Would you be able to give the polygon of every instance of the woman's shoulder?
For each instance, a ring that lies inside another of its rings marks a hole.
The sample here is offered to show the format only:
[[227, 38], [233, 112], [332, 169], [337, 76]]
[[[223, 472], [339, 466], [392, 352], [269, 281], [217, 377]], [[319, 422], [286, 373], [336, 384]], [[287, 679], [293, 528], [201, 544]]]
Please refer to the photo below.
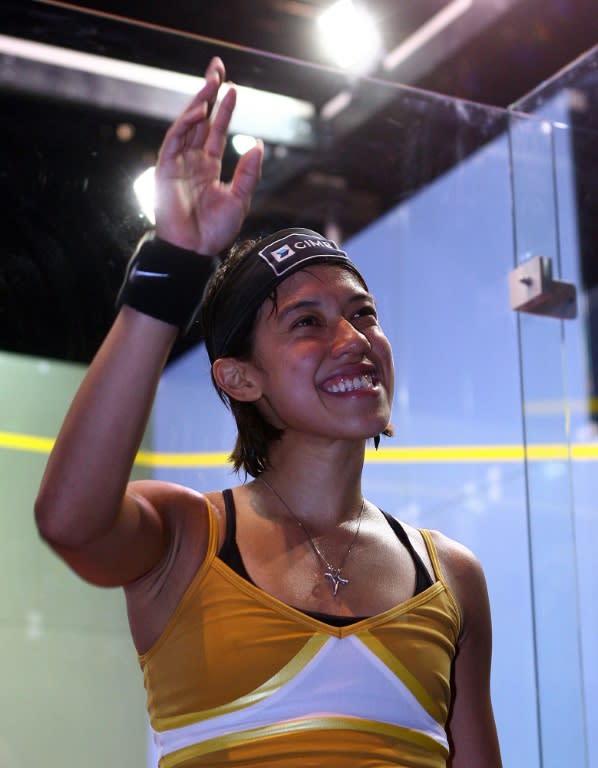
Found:
[[483, 573], [481, 564], [474, 552], [468, 547], [457, 540], [450, 537], [438, 530], [430, 529], [428, 533], [435, 547], [440, 563], [448, 578], [455, 580], [468, 580], [476, 573]]
[[480, 613], [485, 615], [488, 609], [488, 595], [485, 575], [481, 562], [473, 551], [462, 543], [448, 536], [437, 530], [429, 530], [430, 536], [435, 546], [439, 562], [446, 579], [458, 602], [461, 610], [465, 629], [470, 622], [475, 622]]
[[206, 534], [210, 524], [210, 518], [214, 516], [217, 523], [223, 514], [222, 491], [200, 491], [189, 486], [167, 481], [143, 479], [131, 482], [128, 487], [128, 494], [144, 499], [157, 510], [166, 523], [169, 532], [170, 542], [169, 550], [177, 551], [180, 545], [179, 537], [182, 531], [189, 533]]

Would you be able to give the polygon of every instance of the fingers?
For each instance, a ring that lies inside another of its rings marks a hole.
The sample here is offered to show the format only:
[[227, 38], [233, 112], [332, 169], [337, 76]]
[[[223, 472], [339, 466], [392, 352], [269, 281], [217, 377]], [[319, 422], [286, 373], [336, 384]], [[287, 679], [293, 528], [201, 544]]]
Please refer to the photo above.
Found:
[[212, 119], [210, 131], [206, 139], [204, 147], [206, 152], [213, 157], [219, 158], [223, 155], [226, 145], [228, 130], [236, 104], [236, 90], [231, 86], [222, 99], [215, 114]]
[[260, 180], [264, 150], [263, 142], [258, 140], [257, 145], [242, 156], [239, 160], [235, 169], [230, 185], [231, 192], [243, 201], [247, 207], [256, 188]]
[[208, 79], [211, 74], [216, 73], [219, 79], [220, 83], [224, 81], [225, 77], [225, 67], [223, 62], [220, 57], [216, 56], [211, 59], [206, 70], [206, 79]]
[[225, 68], [222, 60], [218, 57], [214, 57], [210, 62], [205, 72], [205, 81], [204, 85], [191, 101], [183, 113], [183, 115], [188, 111], [194, 109], [199, 103], [206, 101], [209, 105], [209, 111], [210, 113], [215, 103], [219, 88], [225, 79]]
[[[222, 98], [217, 110], [212, 113], [225, 73], [224, 65], [220, 59], [214, 58], [206, 71], [206, 84], [166, 133], [160, 152], [159, 166], [164, 177], [181, 175], [181, 160], [189, 150], [203, 150], [199, 153], [190, 153], [189, 157], [191, 170], [199, 168], [203, 158], [209, 157], [218, 162], [210, 166], [217, 174], [226, 147], [229, 129], [237, 98], [236, 91], [233, 87], [229, 88]], [[258, 145], [241, 157], [238, 162], [231, 181], [228, 186], [232, 194], [242, 202], [247, 209], [261, 177], [261, 170], [264, 150], [263, 143], [259, 140]]]
[[224, 65], [222, 61], [219, 57], [214, 57], [211, 61], [206, 71], [206, 85], [203, 90], [208, 87], [208, 92], [206, 96], [209, 106], [209, 112], [210, 114], [216, 100], [220, 86], [224, 83], [226, 73]]
[[220, 57], [214, 57], [210, 62], [205, 73], [205, 85], [195, 96], [165, 134], [160, 153], [162, 160], [173, 159], [186, 148], [196, 148], [202, 146], [209, 132], [208, 119], [216, 102], [219, 89], [225, 77], [225, 67]]
[[171, 126], [166, 133], [160, 151], [161, 159], [166, 160], [174, 158], [188, 146], [203, 142], [209, 129], [207, 121], [209, 106], [206, 101], [202, 101], [179, 117]]

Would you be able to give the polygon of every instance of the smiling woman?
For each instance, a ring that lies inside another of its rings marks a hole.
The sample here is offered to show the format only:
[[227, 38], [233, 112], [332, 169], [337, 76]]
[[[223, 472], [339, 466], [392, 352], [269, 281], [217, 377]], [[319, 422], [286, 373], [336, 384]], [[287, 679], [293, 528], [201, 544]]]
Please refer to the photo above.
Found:
[[[260, 177], [263, 148], [260, 143], [239, 159], [230, 184], [219, 180], [225, 138], [236, 103], [232, 88], [213, 109], [226, 72], [218, 57], [207, 68], [204, 87], [166, 133], [156, 167], [156, 233], [144, 239], [131, 260], [120, 296], [120, 311], [72, 403], [49, 460], [37, 499], [36, 516], [41, 534], [74, 571], [93, 584], [124, 587], [131, 631], [144, 675], [150, 721], [162, 768], [213, 766], [393, 766], [428, 768], [502, 765], [489, 691], [491, 632], [485, 579], [472, 553], [446, 536], [400, 523], [362, 495], [362, 473], [366, 442], [388, 428], [394, 381], [392, 353], [363, 276], [337, 244], [313, 230], [289, 229], [228, 249], [239, 232]], [[161, 373], [177, 336], [200, 312], [215, 385], [236, 416], [239, 435], [232, 462], [253, 478], [231, 489], [200, 494], [180, 484], [129, 479]]]
[[[281, 338], [284, 326], [286, 339], [307, 339], [308, 328], [312, 327], [311, 337], [315, 336], [317, 326], [328, 327], [328, 337], [338, 317], [356, 317], [357, 326], [364, 326], [366, 317], [375, 318], [375, 309], [364, 280], [356, 267], [334, 243], [314, 231], [298, 228], [279, 231], [260, 240], [243, 241], [222, 264], [206, 291], [202, 307], [202, 322], [207, 350], [213, 364], [213, 376], [220, 396], [230, 406], [237, 421], [238, 439], [232, 455], [234, 466], [255, 477], [266, 467], [272, 441], [280, 438], [284, 426], [267, 396], [256, 396], [247, 379], [241, 375], [249, 370], [250, 361], [258, 362], [261, 358], [254, 342], [264, 334], [256, 334], [256, 316], [267, 334], [269, 325], [275, 324], [272, 342]], [[328, 280], [317, 277], [318, 269], [334, 266], [340, 267], [340, 276], [353, 277], [353, 284], [348, 286], [347, 307], [333, 308], [334, 316], [327, 319], [323, 314], [322, 296]], [[360, 364], [356, 369], [346, 370], [334, 387], [348, 389], [356, 377], [376, 374], [373, 365]], [[296, 399], [299, 392], [298, 380], [281, 389]], [[304, 285], [303, 290], [293, 291], [298, 279], [304, 283], [311, 275], [314, 291]], [[370, 437], [388, 429], [388, 412], [381, 427], [373, 428]], [[265, 356], [272, 353], [272, 343], [261, 344]], [[231, 397], [233, 374], [241, 387], [237, 387]], [[269, 411], [267, 418], [264, 410], [267, 406]]]
[[[288, 278], [277, 291], [276, 309], [268, 299], [259, 311], [255, 325], [255, 339], [251, 358], [244, 366], [245, 379], [251, 378], [255, 384], [256, 407], [264, 413], [266, 420], [286, 433], [293, 427], [303, 437], [310, 433], [332, 439], [339, 437], [361, 440], [377, 435], [388, 427], [394, 382], [392, 358], [389, 344], [377, 320], [373, 300], [353, 273], [342, 267], [322, 264], [307, 267]], [[214, 373], [217, 378], [221, 365], [217, 360], [214, 364]], [[268, 454], [269, 459], [279, 446], [273, 445]], [[243, 391], [235, 399], [243, 397]]]

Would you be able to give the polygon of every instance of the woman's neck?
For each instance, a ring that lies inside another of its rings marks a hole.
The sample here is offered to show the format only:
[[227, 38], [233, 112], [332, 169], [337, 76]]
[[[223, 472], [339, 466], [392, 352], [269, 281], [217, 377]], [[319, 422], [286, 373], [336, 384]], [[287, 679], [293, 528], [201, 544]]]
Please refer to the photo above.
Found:
[[304, 522], [311, 525], [311, 530], [316, 534], [358, 516], [362, 504], [361, 477], [363, 467], [365, 446], [364, 441], [331, 441], [327, 444], [315, 441], [305, 442], [289, 440], [286, 435], [271, 448], [270, 466], [263, 474], [263, 478]]

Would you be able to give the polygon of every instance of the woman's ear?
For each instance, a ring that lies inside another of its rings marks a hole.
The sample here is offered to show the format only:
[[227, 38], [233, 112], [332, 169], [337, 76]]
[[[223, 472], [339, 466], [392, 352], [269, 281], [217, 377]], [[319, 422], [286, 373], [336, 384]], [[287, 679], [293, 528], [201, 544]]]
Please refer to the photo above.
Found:
[[213, 376], [216, 383], [229, 397], [241, 402], [255, 402], [261, 397], [262, 393], [259, 382], [259, 378], [256, 374], [255, 368], [248, 362], [241, 361], [233, 357], [223, 357], [215, 360], [212, 367]]

